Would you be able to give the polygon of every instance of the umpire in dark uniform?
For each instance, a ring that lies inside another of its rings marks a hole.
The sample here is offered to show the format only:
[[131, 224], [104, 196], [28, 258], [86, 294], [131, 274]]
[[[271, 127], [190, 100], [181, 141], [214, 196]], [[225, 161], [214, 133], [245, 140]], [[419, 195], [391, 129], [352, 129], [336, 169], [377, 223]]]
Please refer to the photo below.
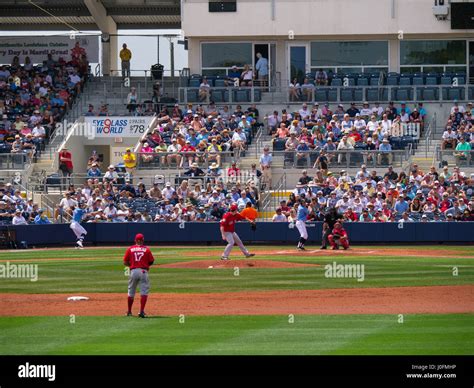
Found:
[[338, 214], [336, 208], [332, 207], [334, 208], [329, 209], [328, 213], [325, 215], [324, 220], [322, 234], [322, 244], [320, 248], [321, 249], [327, 249], [327, 245], [329, 244], [328, 237], [333, 229], [335, 224], [338, 220], [342, 219], [343, 217], [342, 215]]

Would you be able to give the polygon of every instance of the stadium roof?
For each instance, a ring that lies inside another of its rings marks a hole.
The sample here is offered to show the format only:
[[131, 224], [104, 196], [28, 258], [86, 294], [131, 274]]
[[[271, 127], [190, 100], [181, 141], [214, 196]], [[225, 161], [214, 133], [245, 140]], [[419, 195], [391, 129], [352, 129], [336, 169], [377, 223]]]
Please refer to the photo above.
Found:
[[[92, 15], [83, 0], [33, 0], [33, 4], [27, 0], [1, 0], [0, 5], [0, 30], [69, 30], [68, 24], [79, 30], [95, 30], [99, 29]], [[180, 0], [96, 0], [103, 5], [108, 15], [115, 21], [118, 29], [181, 29], [181, 16]]]

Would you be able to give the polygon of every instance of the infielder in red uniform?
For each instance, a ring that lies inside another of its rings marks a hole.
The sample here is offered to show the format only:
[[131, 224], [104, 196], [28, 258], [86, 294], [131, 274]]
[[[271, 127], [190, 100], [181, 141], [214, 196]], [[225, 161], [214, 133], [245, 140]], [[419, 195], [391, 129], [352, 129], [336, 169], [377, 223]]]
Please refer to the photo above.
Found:
[[235, 232], [235, 224], [237, 221], [246, 220], [252, 224], [255, 224], [255, 222], [249, 219], [242, 216], [238, 213], [238, 207], [235, 203], [230, 206], [229, 212], [225, 213], [220, 223], [220, 230], [222, 235], [222, 239], [228, 243], [225, 249], [221, 258], [223, 260], [228, 260], [229, 256], [234, 244], [237, 244], [242, 252], [247, 258], [255, 256], [255, 254], [249, 252], [245, 247], [239, 237]]
[[144, 245], [144, 238], [143, 234], [137, 234], [135, 237], [135, 244], [127, 249], [123, 260], [125, 266], [130, 267], [130, 272], [128, 286], [128, 307], [127, 316], [132, 316], [132, 307], [137, 286], [139, 285], [141, 297], [140, 312], [138, 315], [141, 318], [146, 318], [145, 309], [150, 287], [148, 273], [150, 267], [154, 262], [154, 258], [149, 248]]
[[329, 242], [333, 250], [335, 250], [339, 249], [339, 245], [341, 245], [344, 249], [345, 250], [349, 248], [349, 242], [347, 233], [340, 222], [336, 222], [333, 229], [331, 233], [328, 237]]

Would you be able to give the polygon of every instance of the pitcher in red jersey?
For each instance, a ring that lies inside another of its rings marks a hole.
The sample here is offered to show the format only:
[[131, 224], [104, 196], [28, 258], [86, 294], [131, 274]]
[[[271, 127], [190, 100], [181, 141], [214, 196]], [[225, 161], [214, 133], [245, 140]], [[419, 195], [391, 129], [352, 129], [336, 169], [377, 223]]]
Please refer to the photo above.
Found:
[[242, 252], [247, 258], [255, 256], [255, 254], [249, 252], [245, 247], [239, 237], [235, 232], [235, 224], [237, 221], [246, 220], [252, 224], [255, 222], [251, 220], [242, 216], [238, 212], [238, 207], [235, 203], [230, 206], [229, 212], [225, 213], [220, 223], [220, 229], [223, 241], [227, 241], [227, 245], [225, 249], [221, 258], [223, 260], [228, 260], [229, 256], [234, 244], [237, 244]]

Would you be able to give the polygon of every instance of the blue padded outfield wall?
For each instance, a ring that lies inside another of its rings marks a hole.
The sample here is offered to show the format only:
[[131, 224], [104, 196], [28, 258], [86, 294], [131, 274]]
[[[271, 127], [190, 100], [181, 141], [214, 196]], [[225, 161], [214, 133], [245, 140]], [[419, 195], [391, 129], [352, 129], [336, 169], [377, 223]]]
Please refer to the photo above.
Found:
[[[88, 233], [85, 240], [86, 244], [131, 244], [136, 233], [143, 233], [147, 243], [219, 243], [223, 245], [218, 222], [204, 223], [192, 222], [180, 224], [181, 223], [89, 223], [83, 224]], [[420, 242], [427, 243], [474, 242], [474, 222], [455, 222], [423, 223], [414, 222], [401, 224], [397, 223], [346, 223], [345, 227], [348, 232], [351, 243], [386, 243], [399, 242], [413, 243]], [[69, 244], [75, 242], [75, 236], [67, 223], [46, 225], [9, 226], [8, 230], [16, 232], [16, 242], [26, 241], [29, 246], [43, 246]], [[236, 227], [237, 232], [244, 242], [259, 242], [273, 244], [295, 243], [299, 236], [297, 228], [290, 228], [288, 223], [259, 222], [256, 231], [252, 231], [248, 223], [238, 223]], [[309, 235], [309, 243], [321, 243], [322, 223], [307, 223], [307, 228]], [[1, 225], [0, 230], [5, 231], [6, 227]]]

